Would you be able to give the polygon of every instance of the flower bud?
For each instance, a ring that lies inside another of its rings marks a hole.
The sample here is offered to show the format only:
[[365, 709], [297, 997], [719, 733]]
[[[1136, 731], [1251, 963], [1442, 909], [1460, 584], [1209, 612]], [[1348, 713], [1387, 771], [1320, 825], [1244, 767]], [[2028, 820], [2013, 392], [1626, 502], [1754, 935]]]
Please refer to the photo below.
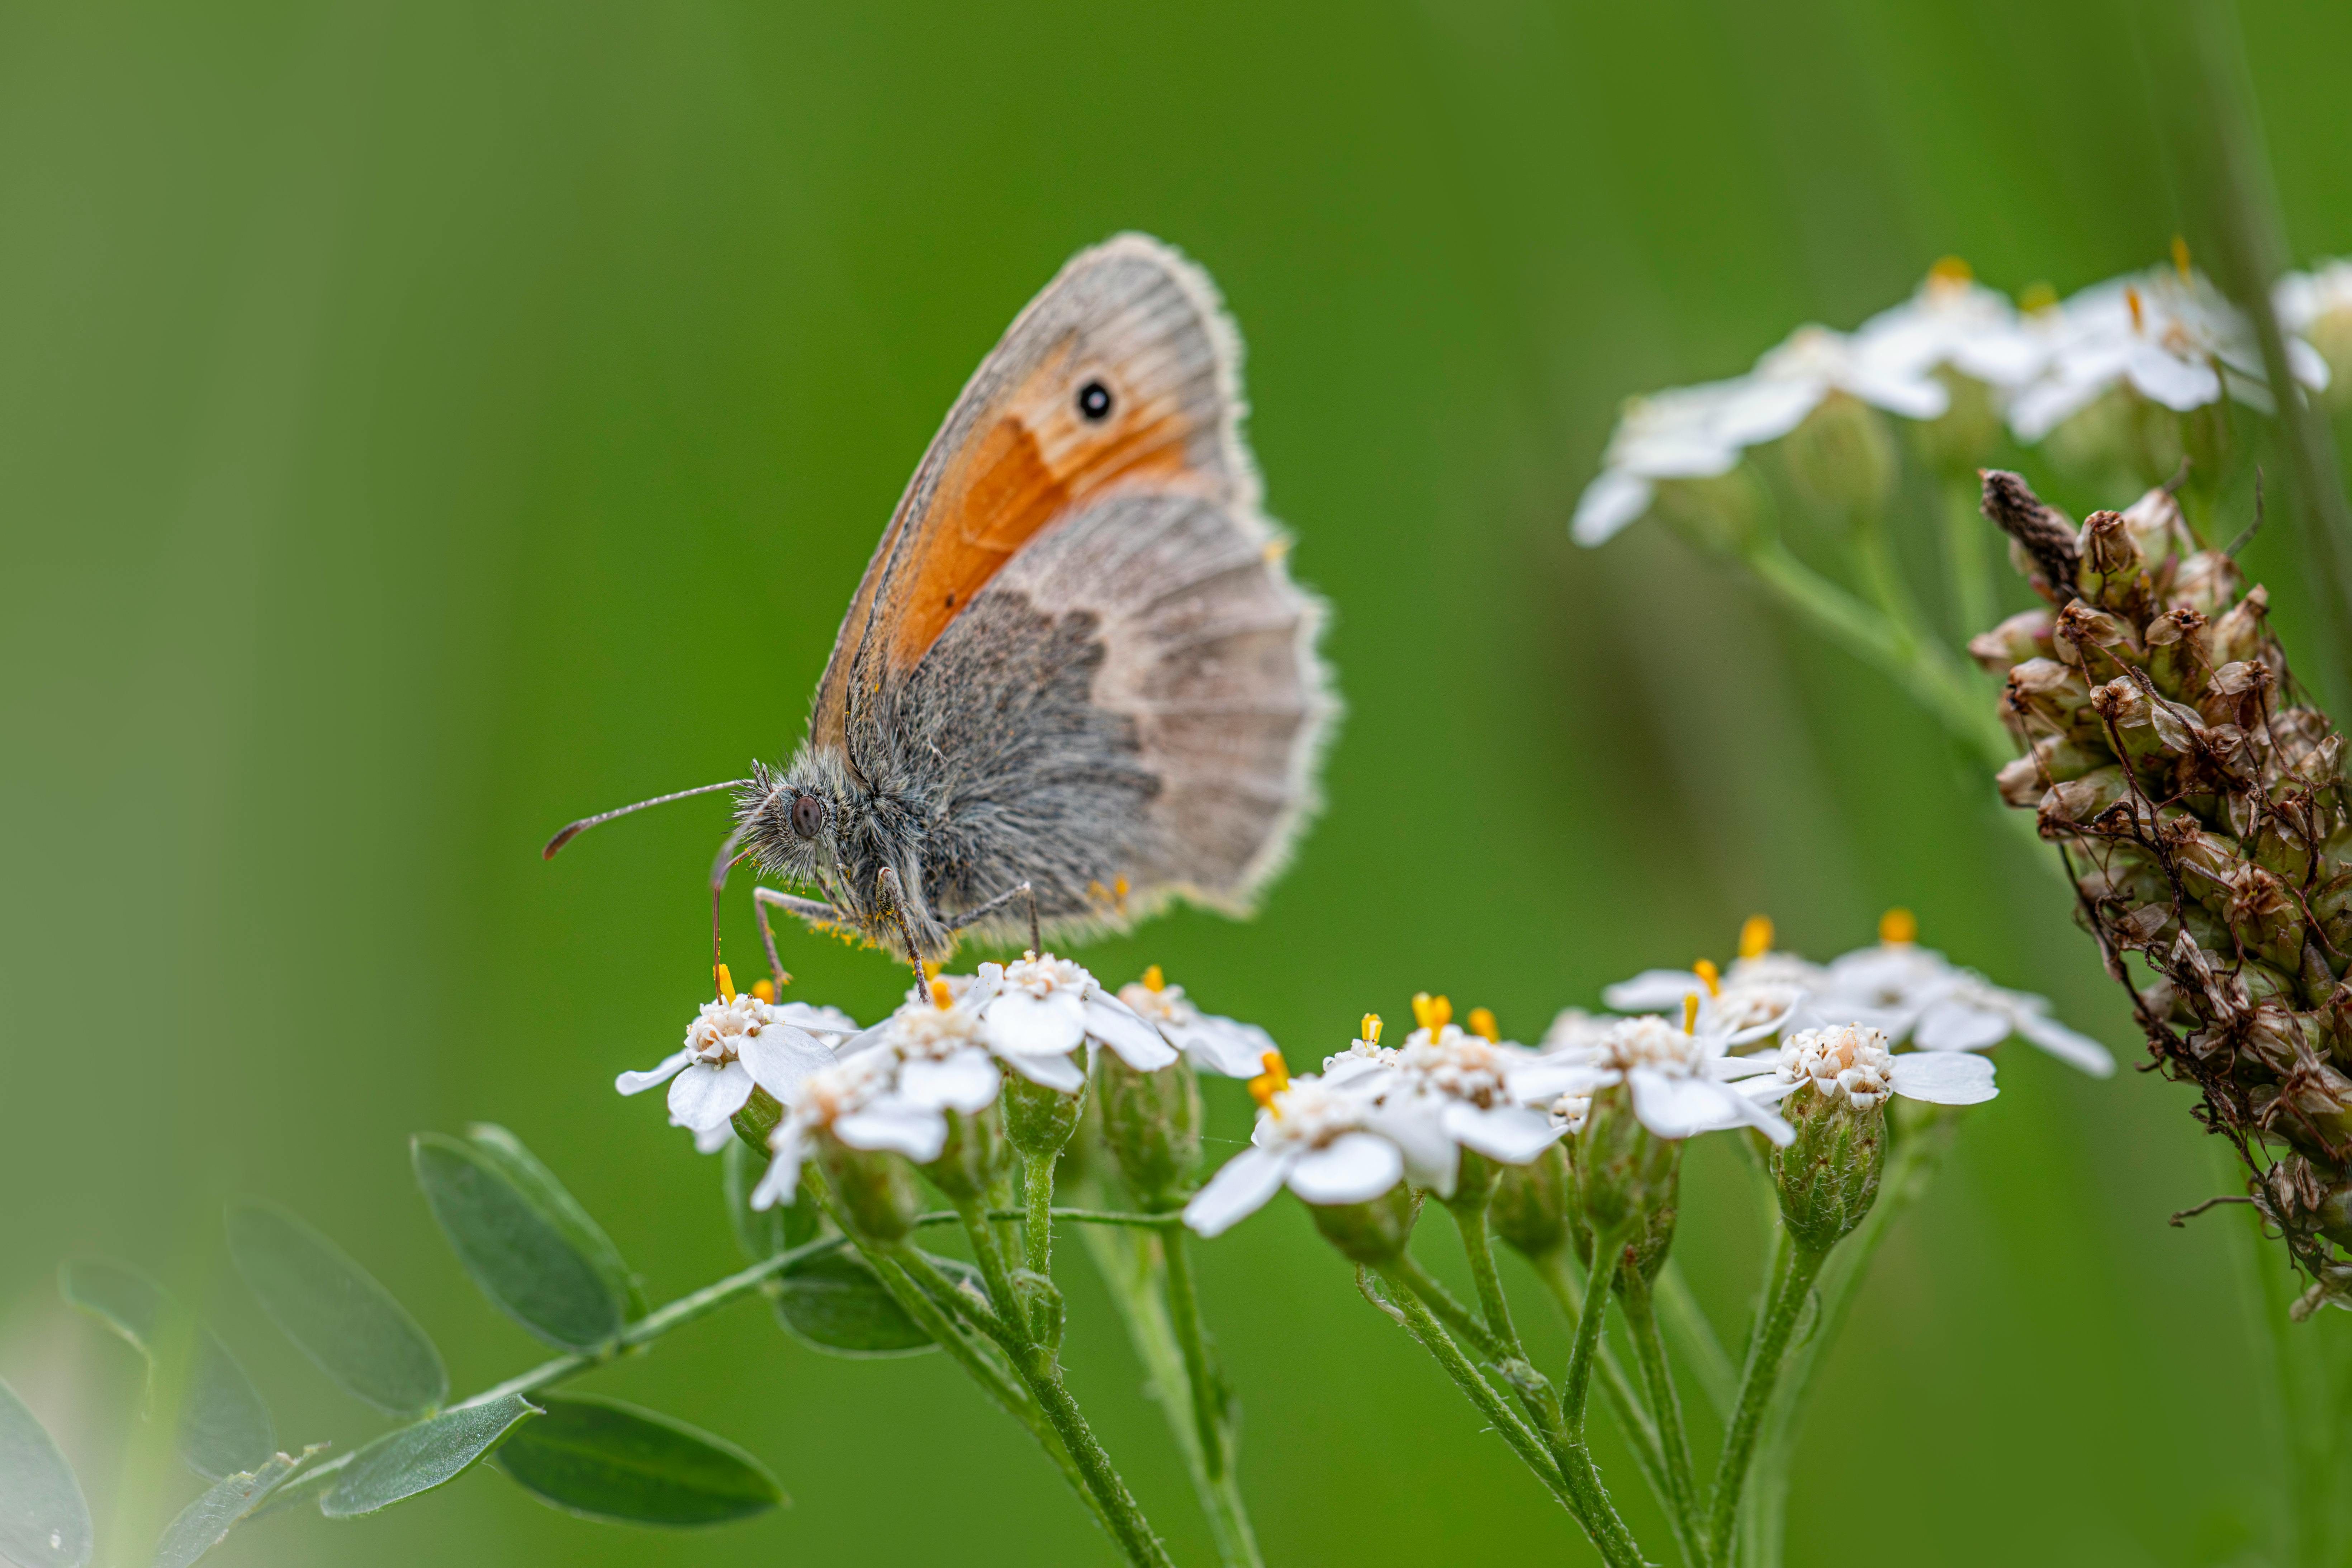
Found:
[[1894, 491], [1899, 470], [1899, 457], [1885, 416], [1846, 393], [1833, 391], [1786, 437], [1785, 453], [1790, 475], [1801, 491], [1822, 506], [1852, 514], [1874, 514], [1884, 509]]
[[1375, 1267], [1391, 1263], [1403, 1252], [1415, 1220], [1417, 1205], [1405, 1183], [1400, 1183], [1384, 1194], [1366, 1202], [1337, 1205], [1306, 1204], [1317, 1227], [1328, 1242], [1351, 1261]]
[[[1527, 1164], [1500, 1166], [1487, 1212], [1491, 1227], [1503, 1241], [1528, 1258], [1542, 1258], [1564, 1247], [1570, 1239], [1572, 1213], [1573, 1178], [1564, 1143], [1556, 1142]], [[1589, 1237], [1581, 1248], [1589, 1252]]]
[[2223, 615], [2235, 604], [2243, 580], [2234, 562], [2221, 551], [2200, 551], [2182, 558], [2167, 586], [2166, 598], [2172, 606], [2195, 610], [2209, 617]]
[[2021, 612], [2007, 618], [1994, 627], [1969, 639], [1967, 651], [1990, 674], [2005, 677], [2013, 666], [2037, 658], [2055, 659], [2053, 613], [2046, 607]]
[[1006, 1142], [1024, 1159], [1056, 1157], [1069, 1142], [1084, 1115], [1085, 1088], [1072, 1095], [1034, 1083], [1018, 1072], [1006, 1072], [999, 1100]]
[[1674, 1203], [1680, 1150], [1678, 1142], [1657, 1138], [1637, 1119], [1628, 1087], [1621, 1084], [1596, 1091], [1578, 1140], [1574, 1161], [1579, 1210], [1595, 1235], [1626, 1237], [1646, 1234], [1652, 1210], [1661, 1203]]
[[2092, 513], [2084, 523], [2077, 543], [2079, 555], [2078, 587], [2084, 598], [2104, 608], [2124, 612], [2145, 595], [2143, 577], [2147, 563], [2128, 521], [2122, 512], [2103, 510]]
[[1885, 1157], [1885, 1121], [1883, 1098], [1824, 1092], [1809, 1083], [1781, 1103], [1781, 1113], [1796, 1130], [1797, 1139], [1785, 1148], [1773, 1148], [1767, 1162], [1778, 1191], [1784, 1223], [1796, 1245], [1814, 1253], [1825, 1253], [1860, 1224], [1874, 1200]]
[[1761, 500], [1754, 477], [1743, 467], [1717, 477], [1658, 480], [1652, 511], [1687, 542], [1705, 552], [1720, 555], [1739, 554], [1761, 531]]
[[860, 1241], [887, 1247], [910, 1235], [921, 1205], [912, 1169], [902, 1157], [883, 1152], [858, 1150], [825, 1133], [816, 1140], [816, 1158], [832, 1186], [846, 1226]]
[[940, 1156], [920, 1169], [937, 1188], [952, 1201], [984, 1199], [989, 1195], [1004, 1164], [1005, 1144], [992, 1107], [973, 1114], [952, 1110], [946, 1112], [947, 1136]]
[[[1644, 1284], [1654, 1281], [1669, 1255], [1678, 1215], [1679, 1165], [1682, 1144], [1677, 1141], [1665, 1142], [1674, 1157], [1663, 1181], [1656, 1185], [1644, 1210], [1641, 1228], [1622, 1244], [1624, 1267], [1612, 1277], [1612, 1285], [1622, 1295], [1631, 1276], [1637, 1275]], [[1589, 1240], [1583, 1246], [1589, 1251]]]
[[2149, 621], [2146, 633], [2148, 673], [2164, 697], [2176, 700], [2187, 700], [2200, 690], [2213, 666], [2208, 617], [2200, 611], [2185, 607], [2171, 609]]
[[1201, 1159], [1202, 1101], [1193, 1068], [1183, 1058], [1157, 1072], [1142, 1072], [1128, 1065], [1112, 1050], [1098, 1051], [1093, 1078], [1100, 1109], [1104, 1143], [1139, 1205], [1150, 1213], [1178, 1206], [1193, 1187]]

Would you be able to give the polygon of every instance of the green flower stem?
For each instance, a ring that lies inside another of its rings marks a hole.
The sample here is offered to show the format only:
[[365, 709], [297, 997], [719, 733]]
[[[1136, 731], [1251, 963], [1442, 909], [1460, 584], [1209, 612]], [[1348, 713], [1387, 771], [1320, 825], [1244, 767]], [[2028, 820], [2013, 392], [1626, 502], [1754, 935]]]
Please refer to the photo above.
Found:
[[1736, 1400], [1738, 1372], [1674, 1259], [1668, 1258], [1654, 1282], [1652, 1293], [1664, 1326], [1676, 1337], [1703, 1394], [1717, 1417], [1727, 1416]]
[[[1390, 1300], [1407, 1328], [1537, 1477], [1599, 1542], [1601, 1535], [1575, 1496], [1569, 1489], [1545, 1445], [1462, 1352], [1402, 1271], [1384, 1268], [1378, 1272]], [[1610, 1555], [1612, 1565], [1622, 1560]]]
[[1680, 1403], [1653, 1306], [1651, 1289], [1635, 1269], [1626, 1272], [1621, 1302], [1644, 1381], [1664, 1457], [1668, 1492], [1668, 1512], [1680, 1522], [1683, 1547], [1694, 1568], [1701, 1562], [1696, 1531], [1698, 1500], [1688, 1443], [1683, 1425]]
[[1561, 1398], [1563, 1415], [1571, 1440], [1582, 1447], [1590, 1383], [1596, 1352], [1600, 1347], [1610, 1289], [1628, 1235], [1624, 1228], [1594, 1234], [1592, 1265], [1588, 1274]]
[[1055, 1350], [1021, 1309], [986, 1209], [974, 1198], [958, 1202], [958, 1212], [993, 1300], [985, 1311], [964, 1292], [958, 1291], [919, 1250], [902, 1246], [896, 1256], [916, 1278], [934, 1291], [945, 1288], [950, 1304], [998, 1342], [1081, 1473], [1117, 1545], [1138, 1568], [1174, 1568], [1171, 1558], [1063, 1381]]
[[1024, 1173], [1026, 1206], [1024, 1217], [1024, 1244], [1026, 1267], [1038, 1276], [1050, 1278], [1054, 1185], [1059, 1152], [1024, 1156]]
[[1184, 1364], [1192, 1405], [1206, 1464], [1213, 1478], [1222, 1478], [1231, 1467], [1227, 1435], [1219, 1405], [1216, 1376], [1210, 1362], [1189, 1248], [1189, 1235], [1179, 1226], [1163, 1233], [1161, 1242], [1170, 1319]]
[[1973, 476], [1955, 477], [1944, 489], [1945, 506], [1941, 516], [1946, 570], [1949, 580], [1952, 610], [1964, 637], [1988, 629], [1995, 623], [1997, 606], [1986, 551], [1987, 525], [1980, 510], [1980, 489]]
[[2331, 1499], [2327, 1417], [2309, 1407], [2312, 1373], [2300, 1363], [2315, 1337], [2295, 1323], [2289, 1310], [2296, 1296], [2297, 1277], [2281, 1265], [2265, 1242], [2263, 1219], [2257, 1212], [2248, 1215], [2249, 1265], [2261, 1289], [2257, 1303], [2269, 1352], [2281, 1437], [2285, 1452], [2283, 1560], [2293, 1568], [2317, 1568], [2338, 1560], [2329, 1549]]
[[1752, 545], [1742, 557], [1750, 571], [1767, 589], [1834, 642], [1894, 679], [1951, 732], [1997, 769], [2014, 758], [2015, 747], [1995, 715], [1992, 704], [1955, 657], [1936, 641], [1898, 624], [1882, 610], [1863, 603], [1808, 566], [1774, 538]]
[[1905, 1214], [1918, 1201], [1956, 1142], [1963, 1113], [1958, 1108], [1936, 1108], [1924, 1124], [1906, 1129], [1891, 1148], [1874, 1205], [1853, 1235], [1836, 1249], [1820, 1281], [1821, 1308], [1817, 1324], [1803, 1346], [1793, 1353], [1764, 1428], [1748, 1487], [1748, 1506], [1740, 1519], [1744, 1568], [1779, 1568], [1782, 1560], [1787, 1500], [1796, 1437], [1814, 1384], [1853, 1304], [1877, 1249]]
[[[1657, 1430], [1604, 1337], [1598, 1350], [1598, 1366], [1604, 1395], [1608, 1398], [1613, 1416], [1654, 1497], [1671, 1512], [1670, 1496]], [[1563, 1247], [1529, 1262], [1571, 1326], [1581, 1321], [1582, 1287]]]
[[1709, 1563], [1727, 1563], [1739, 1500], [1762, 1421], [1769, 1405], [1797, 1320], [1827, 1254], [1792, 1244], [1784, 1229], [1775, 1233], [1769, 1285], [1748, 1352], [1737, 1404], [1716, 1474], [1706, 1538]]
[[1489, 1362], [1500, 1362], [1508, 1356], [1483, 1321], [1432, 1276], [1409, 1252], [1402, 1253], [1382, 1271], [1384, 1277], [1391, 1270], [1403, 1280], [1449, 1330], [1470, 1344], [1478, 1354]]
[[1485, 1205], [1453, 1210], [1479, 1299], [1485, 1321], [1498, 1350], [1506, 1356], [1526, 1362], [1528, 1358], [1517, 1332], [1494, 1256]]
[[[1204, 1365], [1197, 1377], [1178, 1341], [1178, 1334], [1156, 1281], [1153, 1251], [1147, 1238], [1120, 1235], [1112, 1227], [1096, 1227], [1082, 1234], [1148, 1375], [1150, 1392], [1161, 1409], [1171, 1436], [1185, 1463], [1224, 1568], [1263, 1568], [1263, 1562], [1234, 1470], [1234, 1437], [1219, 1418], [1217, 1424], [1223, 1468], [1213, 1477], [1198, 1414], [1203, 1386], [1214, 1388]], [[1190, 1398], [1178, 1394], [1181, 1384], [1190, 1384]]]

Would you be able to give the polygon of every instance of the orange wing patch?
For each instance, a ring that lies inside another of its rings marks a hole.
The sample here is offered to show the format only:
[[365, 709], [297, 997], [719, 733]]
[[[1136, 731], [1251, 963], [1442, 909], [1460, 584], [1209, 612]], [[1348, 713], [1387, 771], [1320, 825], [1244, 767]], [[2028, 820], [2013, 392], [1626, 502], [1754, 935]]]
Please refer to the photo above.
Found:
[[[1073, 370], [1066, 354], [1052, 354], [1008, 399], [1007, 410], [951, 460], [919, 525], [921, 537], [885, 608], [887, 663], [900, 671], [911, 669], [1014, 553], [1073, 505], [1092, 501], [1115, 486], [1147, 481], [1159, 489], [1186, 488], [1191, 423], [1173, 404], [1133, 405], [1110, 372]], [[1099, 426], [1083, 420], [1075, 410], [1076, 393], [1090, 379], [1100, 379], [1113, 390], [1113, 411]]]

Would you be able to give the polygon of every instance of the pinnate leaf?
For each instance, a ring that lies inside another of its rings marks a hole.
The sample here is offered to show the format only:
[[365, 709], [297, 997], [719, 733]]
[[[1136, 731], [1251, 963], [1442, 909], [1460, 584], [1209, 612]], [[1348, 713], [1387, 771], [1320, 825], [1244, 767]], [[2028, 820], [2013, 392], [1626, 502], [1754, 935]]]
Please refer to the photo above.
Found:
[[[929, 1334], [898, 1304], [869, 1267], [852, 1251], [823, 1253], [790, 1268], [777, 1279], [770, 1291], [780, 1320], [789, 1331], [814, 1347], [833, 1353], [853, 1356], [906, 1355], [937, 1348]], [[980, 1281], [977, 1270], [959, 1260], [936, 1257], [931, 1260], [951, 1279]]]
[[93, 1528], [89, 1510], [74, 1473], [44, 1427], [5, 1381], [0, 1381], [0, 1556], [25, 1568], [79, 1568], [89, 1561], [93, 1548]]
[[482, 1404], [460, 1406], [415, 1425], [389, 1433], [358, 1452], [335, 1485], [320, 1500], [320, 1511], [334, 1519], [373, 1513], [446, 1483], [469, 1468], [499, 1442], [516, 1424], [538, 1414], [538, 1408], [517, 1394]]
[[257, 1468], [223, 1477], [177, 1515], [164, 1531], [152, 1560], [153, 1568], [187, 1568], [226, 1537], [235, 1525], [256, 1512], [297, 1469], [309, 1460], [320, 1446], [313, 1446], [299, 1456], [276, 1454]]
[[672, 1526], [708, 1526], [753, 1516], [787, 1500], [776, 1479], [753, 1457], [724, 1440], [650, 1411], [591, 1395], [544, 1399], [545, 1415], [524, 1426], [499, 1449], [496, 1466], [524, 1489], [556, 1507], [600, 1520]]
[[60, 1268], [60, 1292], [68, 1303], [98, 1319], [138, 1350], [148, 1364], [151, 1377], [177, 1386], [178, 1413], [177, 1447], [187, 1465], [208, 1479], [217, 1479], [266, 1466], [276, 1449], [275, 1429], [265, 1401], [226, 1346], [209, 1328], [190, 1317], [158, 1282], [131, 1264], [100, 1256], [70, 1259]]
[[625, 1320], [626, 1290], [583, 1250], [577, 1231], [513, 1175], [506, 1157], [444, 1135], [423, 1132], [411, 1140], [415, 1173], [437, 1222], [474, 1282], [493, 1303], [541, 1340], [564, 1350], [586, 1350], [614, 1338]]
[[321, 1370], [352, 1394], [393, 1415], [413, 1415], [436, 1406], [447, 1394], [447, 1375], [436, 1348], [411, 1316], [374, 1278], [311, 1226], [275, 1205], [249, 1200], [231, 1205], [227, 1217], [228, 1247], [238, 1271], [269, 1316]]

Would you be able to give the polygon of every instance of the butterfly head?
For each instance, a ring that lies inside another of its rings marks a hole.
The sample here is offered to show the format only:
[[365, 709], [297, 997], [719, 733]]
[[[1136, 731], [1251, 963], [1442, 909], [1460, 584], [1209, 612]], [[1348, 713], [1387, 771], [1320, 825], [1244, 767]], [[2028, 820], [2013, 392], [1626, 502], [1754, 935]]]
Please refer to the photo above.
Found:
[[840, 864], [843, 817], [853, 790], [845, 770], [826, 766], [822, 753], [804, 753], [782, 772], [755, 763], [751, 777], [736, 795], [738, 828], [759, 865], [774, 875], [803, 883], [821, 882], [825, 873]]

